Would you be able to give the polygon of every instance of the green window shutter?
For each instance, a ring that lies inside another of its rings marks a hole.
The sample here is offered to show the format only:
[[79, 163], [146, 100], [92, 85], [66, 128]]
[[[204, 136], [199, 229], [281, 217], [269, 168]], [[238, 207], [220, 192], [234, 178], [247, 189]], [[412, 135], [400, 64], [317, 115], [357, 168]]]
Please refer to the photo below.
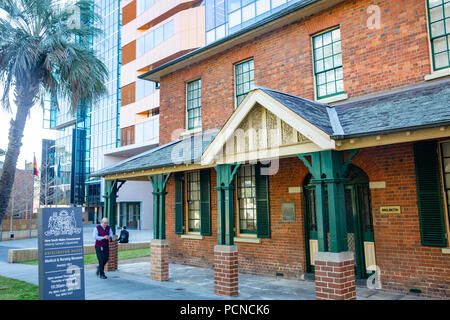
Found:
[[437, 147], [437, 143], [433, 141], [414, 143], [414, 151], [416, 175], [417, 192], [418, 198], [419, 216], [422, 245], [429, 246], [446, 246], [446, 242], [444, 221], [440, 180], [440, 174]]
[[256, 204], [256, 211], [257, 220], [256, 218], [257, 238], [270, 238], [270, 219], [269, 198], [268, 175], [261, 175], [261, 165], [257, 164], [255, 168], [255, 182]]
[[201, 227], [200, 234], [206, 236], [211, 236], [211, 223], [210, 200], [210, 169], [200, 170], [200, 223]]
[[175, 233], [178, 234], [183, 234], [184, 232], [184, 217], [183, 210], [183, 179], [184, 173], [182, 172], [178, 172], [174, 174], [175, 180]]

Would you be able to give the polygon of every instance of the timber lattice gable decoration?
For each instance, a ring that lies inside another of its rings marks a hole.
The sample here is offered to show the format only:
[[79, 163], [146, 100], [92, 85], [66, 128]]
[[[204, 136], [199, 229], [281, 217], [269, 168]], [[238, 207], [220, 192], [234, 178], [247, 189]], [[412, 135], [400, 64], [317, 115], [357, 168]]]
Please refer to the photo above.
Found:
[[217, 163], [228, 163], [266, 159], [282, 156], [287, 156], [293, 154], [289, 151], [302, 146], [311, 148], [314, 145], [312, 141], [307, 138], [273, 113], [259, 104], [256, 104], [248, 115], [247, 115], [224, 145], [221, 151]]

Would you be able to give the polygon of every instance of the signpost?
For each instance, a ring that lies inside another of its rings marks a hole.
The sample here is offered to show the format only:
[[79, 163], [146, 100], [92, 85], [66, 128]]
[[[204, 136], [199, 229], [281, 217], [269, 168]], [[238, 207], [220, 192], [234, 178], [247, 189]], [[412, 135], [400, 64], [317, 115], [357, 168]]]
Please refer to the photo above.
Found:
[[38, 217], [39, 271], [39, 298], [43, 300], [85, 300], [84, 272], [83, 234], [82, 221], [82, 212], [81, 207], [71, 207], [69, 208], [42, 208]]

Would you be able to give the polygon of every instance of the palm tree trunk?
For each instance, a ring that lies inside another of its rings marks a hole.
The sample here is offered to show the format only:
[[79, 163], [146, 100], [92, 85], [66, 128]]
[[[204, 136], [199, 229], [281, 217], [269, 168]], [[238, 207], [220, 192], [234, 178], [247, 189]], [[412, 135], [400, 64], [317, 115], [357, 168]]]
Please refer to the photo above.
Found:
[[16, 119], [10, 121], [9, 137], [9, 141], [4, 164], [3, 165], [3, 171], [0, 180], [0, 224], [7, 210], [12, 190], [15, 176], [17, 162], [22, 142], [23, 133], [27, 117], [32, 104], [25, 103], [21, 105], [17, 105]]

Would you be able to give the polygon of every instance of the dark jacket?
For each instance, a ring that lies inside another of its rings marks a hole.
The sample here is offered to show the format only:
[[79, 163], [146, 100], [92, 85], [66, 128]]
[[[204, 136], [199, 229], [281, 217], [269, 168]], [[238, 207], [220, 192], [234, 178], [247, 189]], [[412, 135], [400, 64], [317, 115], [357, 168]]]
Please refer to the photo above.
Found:
[[126, 230], [121, 230], [121, 232], [119, 238], [119, 243], [128, 243], [129, 241], [129, 232]]

